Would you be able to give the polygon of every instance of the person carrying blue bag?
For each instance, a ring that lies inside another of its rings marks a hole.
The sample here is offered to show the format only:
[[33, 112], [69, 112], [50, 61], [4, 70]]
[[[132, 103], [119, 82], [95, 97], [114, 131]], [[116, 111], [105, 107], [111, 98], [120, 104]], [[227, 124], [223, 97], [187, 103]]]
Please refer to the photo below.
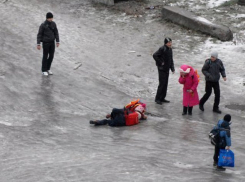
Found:
[[231, 131], [230, 127], [231, 123], [231, 115], [227, 114], [226, 113], [223, 120], [219, 120], [217, 126], [215, 126], [213, 130], [218, 130], [217, 142], [215, 146], [215, 149], [213, 158], [214, 162], [213, 165], [215, 168], [216, 166], [218, 170], [220, 170], [224, 171], [226, 169], [223, 167], [218, 165], [218, 161], [220, 154], [220, 149], [223, 149], [230, 150], [231, 142]]

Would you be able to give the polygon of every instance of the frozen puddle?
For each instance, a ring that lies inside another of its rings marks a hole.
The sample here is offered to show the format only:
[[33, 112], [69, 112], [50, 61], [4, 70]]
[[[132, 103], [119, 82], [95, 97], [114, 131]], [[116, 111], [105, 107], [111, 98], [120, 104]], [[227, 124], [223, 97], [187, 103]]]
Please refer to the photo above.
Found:
[[193, 167], [193, 165], [189, 164], [179, 163], [181, 162], [178, 162], [174, 163], [174, 167], [175, 166], [179, 168], [181, 168], [188, 169]]

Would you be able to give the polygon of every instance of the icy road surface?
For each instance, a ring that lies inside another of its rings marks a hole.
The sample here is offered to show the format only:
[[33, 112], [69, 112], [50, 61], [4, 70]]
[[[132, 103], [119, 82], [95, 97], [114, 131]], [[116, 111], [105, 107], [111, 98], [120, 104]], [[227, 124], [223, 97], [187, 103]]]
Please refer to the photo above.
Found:
[[[150, 11], [142, 17], [136, 18], [132, 15], [127, 15], [123, 12], [113, 11], [106, 7], [91, 4], [90, 0], [54, 0], [50, 1], [28, 0], [1, 0], [0, 5], [0, 96], [0, 182], [98, 182], [123, 182], [127, 181], [142, 182], [215, 182], [221, 181], [234, 182], [245, 182], [245, 147], [244, 122], [245, 114], [244, 110], [228, 109], [230, 105], [244, 105], [244, 43], [236, 37], [235, 42], [222, 42], [199, 33], [192, 32], [154, 17], [157, 10]], [[204, 94], [205, 82], [200, 70], [205, 60], [215, 48], [218, 52], [225, 65], [227, 74], [228, 82], [220, 81], [221, 91], [221, 101], [220, 108], [224, 113], [220, 115], [212, 113], [213, 95], [205, 106], [205, 113], [194, 107], [193, 116], [182, 116], [182, 87], [178, 82], [178, 67], [182, 64], [189, 64], [198, 69], [201, 76], [200, 84], [198, 89], [200, 97]], [[219, 172], [213, 169], [212, 164], [213, 148], [208, 139], [208, 134], [211, 129], [227, 112], [232, 115], [232, 149], [236, 156], [235, 168], [229, 169], [224, 172]], [[114, 107], [121, 107], [134, 98], [140, 98], [147, 103], [149, 116], [148, 120], [136, 126], [129, 127], [113, 128], [107, 126], [99, 127], [89, 126], [89, 120], [102, 118]], [[45, 16], [48, 11], [52, 11], [60, 33], [61, 46], [56, 51], [52, 69], [55, 75], [48, 77], [43, 77], [40, 72], [42, 52], [36, 49], [36, 37], [39, 25], [45, 20]], [[161, 106], [154, 104], [154, 98], [158, 82], [158, 77], [156, 67], [151, 55], [162, 45], [165, 36], [170, 36], [173, 40], [176, 74], [170, 75], [167, 99], [172, 102]], [[243, 25], [232, 22], [231, 25], [237, 35], [243, 36]], [[210, 16], [210, 21], [220, 18], [218, 13]], [[229, 14], [226, 24], [238, 14]], [[192, 1], [195, 5], [192, 9], [198, 9], [196, 3]], [[186, 1], [178, 1], [184, 5]], [[208, 7], [208, 0], [204, 6]]]

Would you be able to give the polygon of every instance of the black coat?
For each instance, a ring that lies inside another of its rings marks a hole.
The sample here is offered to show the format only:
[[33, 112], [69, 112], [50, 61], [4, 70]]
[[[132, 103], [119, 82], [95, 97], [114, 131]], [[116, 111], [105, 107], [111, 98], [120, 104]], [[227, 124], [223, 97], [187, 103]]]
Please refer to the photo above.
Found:
[[202, 72], [205, 76], [206, 81], [214, 82], [218, 82], [220, 78], [220, 74], [223, 76], [221, 77], [226, 77], [225, 69], [221, 60], [220, 59], [216, 59], [213, 63], [213, 61], [210, 60], [212, 59], [207, 59], [205, 62], [205, 63], [202, 69]]
[[158, 51], [156, 51], [153, 55], [154, 60], [156, 61], [156, 65], [158, 66], [158, 69], [166, 72], [170, 72], [169, 71], [170, 68], [173, 73], [175, 71], [173, 57], [172, 48], [170, 48], [165, 45], [161, 47], [160, 47]]
[[55, 22], [50, 22], [46, 20], [45, 22], [40, 25], [38, 34], [37, 35], [37, 43], [39, 46], [40, 42], [53, 42], [55, 39], [57, 43], [58, 41], [59, 43], [59, 35], [57, 27]]

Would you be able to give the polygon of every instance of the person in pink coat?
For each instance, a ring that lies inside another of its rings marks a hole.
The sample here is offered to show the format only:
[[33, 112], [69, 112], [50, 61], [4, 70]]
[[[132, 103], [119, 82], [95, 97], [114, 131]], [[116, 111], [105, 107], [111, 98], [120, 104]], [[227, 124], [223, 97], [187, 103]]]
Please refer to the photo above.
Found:
[[193, 107], [194, 106], [199, 104], [199, 98], [197, 90], [198, 82], [198, 77], [194, 69], [190, 66], [186, 65], [182, 65], [179, 70], [180, 70], [180, 74], [179, 83], [182, 84], [183, 84], [183, 111], [182, 115], [186, 115], [188, 110], [188, 115], [192, 115], [192, 111]]

